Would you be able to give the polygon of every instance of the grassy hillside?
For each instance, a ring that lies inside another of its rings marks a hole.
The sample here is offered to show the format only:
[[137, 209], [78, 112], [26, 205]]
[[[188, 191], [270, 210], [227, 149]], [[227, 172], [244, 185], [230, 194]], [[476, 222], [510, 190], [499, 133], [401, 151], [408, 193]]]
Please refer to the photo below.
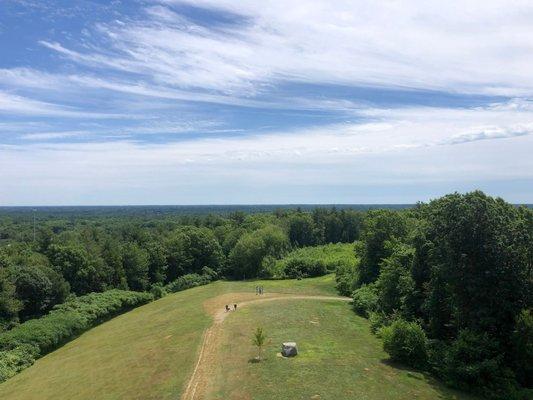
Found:
[[86, 400], [93, 399], [177, 399], [193, 367], [204, 329], [210, 325], [211, 319], [204, 310], [203, 303], [208, 299], [225, 293], [240, 292], [254, 293], [256, 284], [262, 284], [267, 292], [274, 291], [284, 293], [315, 294], [334, 294], [332, 275], [304, 281], [276, 281], [236, 283], [230, 282], [220, 282], [174, 294], [124, 314], [91, 330], [37, 361], [34, 365], [0, 385], [0, 399], [19, 400], [37, 399], [41, 400], [52, 399]]
[[[317, 394], [323, 399], [334, 398], [338, 400], [351, 398], [378, 399], [393, 398], [397, 399], [470, 398], [450, 391], [418, 374], [390, 366], [377, 338], [370, 335], [366, 321], [354, 315], [348, 304], [319, 300], [290, 300], [286, 299], [248, 305], [229, 315], [222, 325], [221, 345], [214, 355], [221, 363], [210, 388], [211, 398], [230, 399], [307, 399]], [[254, 287], [259, 284], [264, 285], [267, 296], [273, 292], [304, 295], [335, 295], [333, 275], [303, 280], [251, 282], [220, 282], [174, 294], [126, 313], [85, 333], [78, 338], [37, 361], [35, 365], [0, 385], [0, 398], [12, 400], [53, 400], [178, 399], [187, 383], [196, 362], [204, 331], [214, 320], [207, 314], [220, 309], [225, 302], [255, 300]], [[258, 325], [263, 325], [272, 340], [266, 349], [267, 359], [264, 363], [254, 364], [247, 362], [254, 352], [250, 344], [251, 331]], [[294, 338], [300, 345], [301, 355], [292, 361], [276, 357], [280, 341]]]
[[[393, 399], [398, 400], [421, 399], [473, 399], [466, 395], [450, 389], [420, 373], [392, 365], [382, 348], [380, 340], [370, 333], [368, 321], [354, 314], [349, 304], [328, 300], [278, 300], [270, 303], [261, 303], [232, 314], [226, 319], [223, 337], [216, 359], [217, 371], [209, 389], [209, 399], [247, 399], [262, 400], [277, 399], [281, 400], [304, 399], [365, 399], [378, 400]], [[269, 340], [264, 352], [265, 359], [259, 363], [251, 362], [257, 351], [250, 345], [252, 333], [258, 325], [264, 328]], [[279, 356], [280, 348], [283, 341], [297, 341], [300, 353], [296, 358], [286, 359]]]

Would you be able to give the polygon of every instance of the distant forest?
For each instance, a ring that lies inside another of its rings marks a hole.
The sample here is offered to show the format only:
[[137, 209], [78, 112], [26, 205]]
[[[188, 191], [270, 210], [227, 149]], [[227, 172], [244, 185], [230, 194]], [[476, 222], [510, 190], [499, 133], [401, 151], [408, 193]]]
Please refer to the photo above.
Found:
[[131, 206], [39, 206], [31, 207], [27, 206], [19, 207], [0, 206], [0, 217], [7, 216], [18, 218], [31, 217], [35, 214], [37, 219], [62, 218], [96, 218], [104, 216], [116, 217], [121, 216], [155, 218], [162, 216], [194, 216], [214, 214], [214, 215], [227, 216], [236, 212], [243, 212], [247, 214], [268, 213], [278, 210], [291, 210], [312, 211], [316, 209], [330, 209], [343, 210], [366, 211], [373, 209], [400, 209], [413, 208], [415, 204], [322, 204], [318, 205], [312, 204], [265, 204], [263, 205], [153, 205]]
[[[21, 337], [36, 334], [22, 329], [28, 323], [51, 314], [59, 318], [59, 310], [79, 310], [87, 294], [110, 291], [105, 302], [118, 301], [112, 310], [145, 302], [147, 298], [111, 290], [128, 290], [159, 297], [167, 293], [218, 279], [236, 279], [304, 277], [335, 271], [339, 292], [353, 297], [355, 311], [370, 319], [373, 330], [382, 337], [387, 351], [394, 360], [428, 371], [456, 387], [482, 392], [484, 396], [498, 398], [526, 398], [532, 393], [523, 391], [533, 386], [533, 209], [513, 205], [478, 192], [466, 194], [452, 194], [425, 204], [380, 206], [370, 205], [338, 205], [334, 207], [301, 206], [185, 206], [0, 208], [0, 333], [0, 379], [2, 372], [2, 352], [21, 351]], [[329, 264], [317, 259], [323, 250], [299, 252], [298, 248], [346, 242], [352, 248], [349, 262], [340, 262], [347, 247], [328, 247], [336, 256], [328, 253]], [[21, 369], [11, 363], [6, 378]]]

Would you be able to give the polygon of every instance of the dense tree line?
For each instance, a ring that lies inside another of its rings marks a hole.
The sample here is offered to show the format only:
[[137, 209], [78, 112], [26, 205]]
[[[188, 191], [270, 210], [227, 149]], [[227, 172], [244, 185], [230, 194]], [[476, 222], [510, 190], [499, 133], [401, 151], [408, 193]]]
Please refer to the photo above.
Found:
[[7, 330], [21, 322], [47, 314], [56, 305], [64, 302], [71, 297], [114, 289], [141, 291], [157, 290], [164, 287], [181, 287], [181, 281], [171, 286], [179, 277], [202, 275], [206, 267], [217, 276], [238, 279], [270, 276], [267, 266], [293, 248], [310, 245], [354, 241], [358, 236], [363, 213], [351, 210], [317, 209], [311, 212], [299, 210], [277, 210], [271, 213], [249, 214], [237, 211], [227, 215], [192, 215], [108, 216], [77, 217], [70, 213], [66, 219], [60, 216], [38, 217], [35, 239], [30, 213], [0, 215], [0, 330]]
[[477, 390], [487, 397], [500, 398], [526, 398], [533, 393], [522, 390], [533, 387], [533, 320], [532, 316], [533, 274], [533, 213], [531, 209], [510, 205], [502, 200], [489, 197], [480, 192], [452, 194], [407, 211], [397, 212], [388, 210], [370, 211], [366, 216], [356, 250], [360, 259], [359, 268], [338, 273], [339, 288], [346, 294], [353, 293], [355, 310], [370, 319], [373, 330], [383, 337], [385, 348], [393, 359], [420, 368], [425, 368], [456, 387]]

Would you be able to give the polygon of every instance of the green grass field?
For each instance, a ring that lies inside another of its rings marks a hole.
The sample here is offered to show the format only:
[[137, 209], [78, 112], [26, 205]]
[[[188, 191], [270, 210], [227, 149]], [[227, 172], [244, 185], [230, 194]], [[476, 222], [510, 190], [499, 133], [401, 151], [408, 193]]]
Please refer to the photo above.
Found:
[[[222, 343], [215, 355], [220, 361], [220, 367], [211, 381], [211, 397], [223, 399], [306, 399], [319, 393], [321, 399], [334, 398], [338, 400], [357, 397], [363, 399], [399, 399], [470, 398], [452, 392], [418, 374], [389, 366], [378, 339], [369, 333], [367, 322], [353, 314], [349, 305], [341, 302], [306, 300], [277, 300], [264, 303], [252, 304], [228, 316], [223, 325]], [[267, 294], [274, 292], [304, 295], [335, 295], [333, 275], [298, 281], [220, 282], [174, 294], [124, 314], [89, 331], [52, 353], [40, 359], [31, 367], [0, 385], [0, 399], [13, 400], [172, 399], [179, 399], [195, 366], [204, 331], [213, 321], [206, 311], [221, 305], [212, 299], [223, 294], [222, 301], [247, 297], [253, 299], [255, 286], [262, 283]], [[247, 361], [254, 354], [249, 338], [256, 325], [263, 325], [272, 341], [267, 350], [267, 360], [253, 365]], [[293, 360], [278, 359], [279, 343], [288, 339], [298, 340], [302, 354]]]
[[[326, 300], [278, 300], [274, 302], [257, 304], [233, 314], [226, 319], [222, 343], [216, 357], [217, 371], [211, 385], [209, 399], [252, 399], [257, 400], [280, 399], [333, 399], [404, 400], [411, 399], [469, 399], [473, 398], [449, 389], [418, 372], [392, 366], [387, 360], [387, 354], [382, 350], [380, 340], [370, 333], [368, 322], [354, 314], [350, 305], [342, 302]], [[262, 326], [270, 340], [264, 351], [264, 360], [259, 363], [250, 362], [256, 354], [256, 350], [250, 345], [252, 333], [257, 326]], [[300, 353], [296, 358], [287, 359], [278, 356], [283, 341], [297, 341]]]

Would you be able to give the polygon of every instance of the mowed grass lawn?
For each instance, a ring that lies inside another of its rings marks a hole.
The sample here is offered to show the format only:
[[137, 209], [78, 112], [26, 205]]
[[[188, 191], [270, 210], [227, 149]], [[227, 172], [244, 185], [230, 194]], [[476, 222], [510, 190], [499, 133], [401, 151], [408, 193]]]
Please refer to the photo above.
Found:
[[[367, 321], [356, 316], [346, 302], [319, 300], [285, 300], [252, 303], [228, 315], [222, 326], [219, 349], [214, 355], [217, 371], [209, 380], [209, 398], [214, 399], [336, 399], [453, 399], [464, 400], [472, 398], [450, 390], [418, 373], [388, 365], [379, 340], [370, 333]], [[225, 294], [243, 292], [255, 299], [255, 285], [263, 285], [266, 293], [278, 293], [308, 295], [335, 295], [333, 274], [325, 277], [302, 280], [243, 282], [220, 282], [174, 294], [117, 317], [89, 331], [57, 350], [38, 360], [36, 364], [0, 385], [0, 399], [13, 400], [82, 400], [179, 399], [190, 377], [199, 353], [203, 332], [213, 321], [202, 305], [214, 303], [208, 299]], [[266, 359], [257, 365], [248, 361], [255, 355], [251, 340], [252, 331], [258, 326], [263, 326], [270, 340], [265, 352]], [[277, 356], [281, 341], [294, 340], [298, 342], [301, 354], [293, 359], [283, 359]]]
[[196, 360], [204, 329], [213, 321], [206, 313], [202, 305], [205, 300], [225, 293], [240, 292], [254, 292], [255, 285], [262, 284], [267, 292], [330, 295], [335, 294], [334, 277], [330, 276], [299, 281], [229, 282], [220, 282], [174, 294], [117, 317], [89, 331], [55, 351], [38, 360], [34, 365], [0, 385], [0, 400], [51, 400], [66, 399], [71, 400], [178, 399], [192, 371]]
[[[380, 340], [370, 333], [368, 321], [354, 314], [349, 303], [327, 300], [277, 300], [252, 305], [229, 315], [224, 324], [222, 344], [216, 356], [217, 372], [211, 382], [209, 399], [243, 399], [263, 400], [330, 399], [339, 400], [346, 399], [371, 400], [392, 399], [396, 400], [409, 399], [452, 399], [465, 400], [474, 398], [449, 389], [420, 373], [392, 366], [382, 348]], [[250, 362], [257, 352], [251, 344], [252, 333], [258, 326], [263, 327], [269, 339], [264, 352], [265, 359], [259, 363]], [[294, 341], [298, 343], [300, 353], [297, 357], [289, 359], [281, 358], [279, 353], [283, 341]]]

